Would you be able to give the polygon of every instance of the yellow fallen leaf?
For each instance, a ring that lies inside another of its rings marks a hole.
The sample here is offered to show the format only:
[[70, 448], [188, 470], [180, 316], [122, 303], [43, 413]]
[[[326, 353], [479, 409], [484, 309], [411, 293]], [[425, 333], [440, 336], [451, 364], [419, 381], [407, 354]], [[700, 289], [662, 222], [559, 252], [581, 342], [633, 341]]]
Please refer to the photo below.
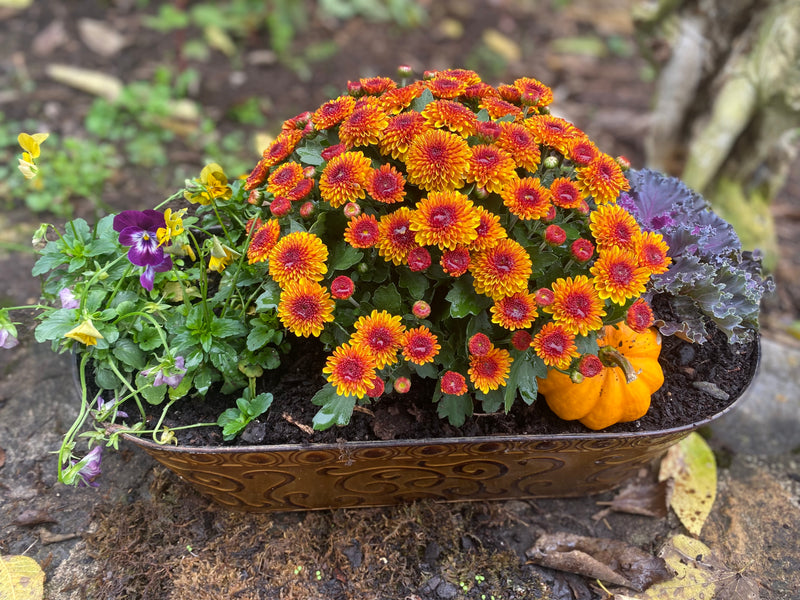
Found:
[[522, 54], [521, 50], [518, 44], [495, 29], [486, 29], [483, 33], [483, 43], [491, 50], [502, 57], [508, 62], [517, 62], [521, 60]]
[[123, 83], [117, 78], [102, 72], [58, 64], [47, 65], [46, 71], [47, 75], [58, 82], [91, 94], [102, 97], [112, 102], [118, 98], [123, 88]]
[[668, 451], [661, 464], [659, 480], [673, 479], [675, 484], [670, 504], [680, 520], [690, 533], [698, 537], [715, 501], [717, 484], [716, 462], [713, 453], [703, 438], [698, 433], [692, 433]]
[[206, 40], [211, 47], [220, 51], [224, 54], [229, 57], [235, 56], [237, 49], [236, 45], [230, 36], [221, 27], [214, 25], [210, 25], [204, 28], [204, 35]]
[[14, 10], [19, 10], [27, 8], [32, 4], [32, 0], [0, 0], [0, 8], [8, 8]]
[[29, 557], [23, 556], [0, 556], [0, 600], [43, 600], [43, 586], [45, 577], [44, 573], [36, 561]]
[[257, 132], [254, 136], [254, 146], [256, 151], [259, 155], [275, 140], [274, 136], [266, 132]]

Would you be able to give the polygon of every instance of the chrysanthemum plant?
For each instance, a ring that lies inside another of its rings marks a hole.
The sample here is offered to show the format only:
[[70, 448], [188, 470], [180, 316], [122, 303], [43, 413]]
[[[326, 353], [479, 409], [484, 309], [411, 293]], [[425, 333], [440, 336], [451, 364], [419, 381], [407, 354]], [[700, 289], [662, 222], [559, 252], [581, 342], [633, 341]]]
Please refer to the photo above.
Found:
[[[602, 371], [598, 341], [606, 326], [618, 325], [643, 333], [655, 320], [646, 298], [656, 277], [659, 291], [678, 291], [677, 278], [687, 286], [729, 288], [729, 275], [690, 281], [666, 275], [674, 258], [665, 240], [702, 247], [706, 242], [660, 230], [654, 218], [668, 208], [631, 206], [651, 190], [640, 176], [631, 191], [624, 161], [605, 154], [576, 126], [550, 113], [551, 89], [529, 77], [494, 88], [466, 69], [429, 73], [414, 82], [378, 77], [349, 83], [348, 92], [288, 121], [247, 178], [230, 182], [217, 164], [209, 165], [182, 190], [153, 210], [121, 212], [91, 226], [79, 218], [60, 232], [45, 226], [34, 239], [45, 245], [33, 273], [44, 277], [44, 298], [35, 337], [61, 351], [74, 349], [81, 356], [82, 409], [60, 452], [60, 477], [68, 483], [89, 483], [100, 473], [97, 451], [82, 458], [73, 455], [76, 436], [89, 415], [99, 424], [88, 435], [91, 445], [116, 445], [120, 431], [149, 436], [164, 444], [175, 439], [163, 422], [175, 402], [195, 401], [216, 386], [233, 400], [217, 422], [228, 440], [270, 407], [272, 396], [257, 386], [263, 371], [276, 369], [295, 339], [315, 337], [328, 357], [322, 372], [328, 381], [310, 401], [320, 407], [312, 423], [316, 430], [347, 424], [356, 404], [367, 404], [391, 390], [404, 394], [417, 378], [434, 378], [437, 413], [458, 427], [476, 410], [489, 413], [536, 401], [538, 380], [555, 368], [577, 381]], [[11, 346], [17, 333], [7, 311], [0, 312], [2, 345]], [[713, 307], [713, 314], [736, 331], [753, 324], [752, 310], [738, 323]], [[740, 292], [752, 300], [747, 277]], [[669, 332], [698, 330], [668, 325]], [[120, 411], [126, 401], [136, 412]]]

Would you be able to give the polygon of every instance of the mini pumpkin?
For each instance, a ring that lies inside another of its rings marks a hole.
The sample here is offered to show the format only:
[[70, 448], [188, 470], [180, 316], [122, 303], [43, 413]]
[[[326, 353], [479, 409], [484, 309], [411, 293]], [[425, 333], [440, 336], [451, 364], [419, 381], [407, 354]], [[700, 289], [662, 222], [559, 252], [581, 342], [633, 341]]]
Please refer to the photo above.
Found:
[[658, 362], [661, 346], [661, 338], [657, 329], [653, 328], [639, 334], [623, 323], [612, 326], [606, 326], [598, 344], [601, 348], [599, 354], [604, 364], [603, 370], [597, 375], [577, 383], [573, 382], [570, 375], [554, 369], [549, 370], [546, 378], [538, 380], [538, 389], [553, 412], [563, 420], [578, 420], [587, 427], [594, 430], [602, 429], [617, 423], [633, 421], [645, 415], [649, 408], [652, 394], [661, 387], [664, 381], [663, 370]]

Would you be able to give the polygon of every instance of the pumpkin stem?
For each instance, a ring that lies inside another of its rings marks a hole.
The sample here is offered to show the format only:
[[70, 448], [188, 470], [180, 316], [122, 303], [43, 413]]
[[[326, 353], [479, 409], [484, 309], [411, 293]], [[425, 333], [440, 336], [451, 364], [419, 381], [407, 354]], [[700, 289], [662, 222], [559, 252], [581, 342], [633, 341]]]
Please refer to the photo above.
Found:
[[636, 380], [638, 375], [629, 360], [621, 353], [617, 350], [609, 346], [599, 347], [598, 356], [606, 367], [619, 367], [625, 375], [626, 382], [630, 383]]

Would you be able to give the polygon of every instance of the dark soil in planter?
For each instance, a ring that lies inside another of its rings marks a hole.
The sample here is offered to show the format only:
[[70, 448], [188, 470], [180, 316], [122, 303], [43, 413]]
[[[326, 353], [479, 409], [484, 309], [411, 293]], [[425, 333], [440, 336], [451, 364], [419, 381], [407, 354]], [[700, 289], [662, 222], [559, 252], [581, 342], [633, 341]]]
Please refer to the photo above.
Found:
[[[436, 406], [430, 401], [436, 382], [429, 380], [414, 380], [408, 394], [388, 393], [354, 414], [349, 426], [320, 432], [307, 433], [318, 407], [308, 401], [324, 383], [321, 370], [327, 355], [315, 340], [299, 340], [279, 370], [261, 382], [264, 391], [270, 391], [275, 399], [267, 414], [250, 424], [242, 435], [224, 445], [299, 444], [386, 439], [414, 439], [495, 435], [591, 433], [579, 422], [566, 422], [554, 416], [541, 396], [532, 406], [526, 406], [519, 398], [510, 414], [476, 414], [461, 427], [455, 428], [436, 415]], [[650, 431], [671, 428], [698, 422], [724, 409], [741, 394], [752, 378], [756, 363], [757, 343], [731, 346], [722, 332], [718, 332], [705, 344], [689, 344], [675, 337], [664, 338], [660, 360], [665, 374], [665, 384], [653, 396], [650, 410], [644, 417], [634, 422], [615, 425], [603, 431], [613, 433]], [[233, 405], [232, 400], [209, 394], [207, 398], [182, 401], [174, 406], [165, 424], [171, 427], [199, 422], [214, 422], [221, 412]], [[207, 427], [177, 431], [179, 444], [195, 446], [223, 444], [219, 427]]]

